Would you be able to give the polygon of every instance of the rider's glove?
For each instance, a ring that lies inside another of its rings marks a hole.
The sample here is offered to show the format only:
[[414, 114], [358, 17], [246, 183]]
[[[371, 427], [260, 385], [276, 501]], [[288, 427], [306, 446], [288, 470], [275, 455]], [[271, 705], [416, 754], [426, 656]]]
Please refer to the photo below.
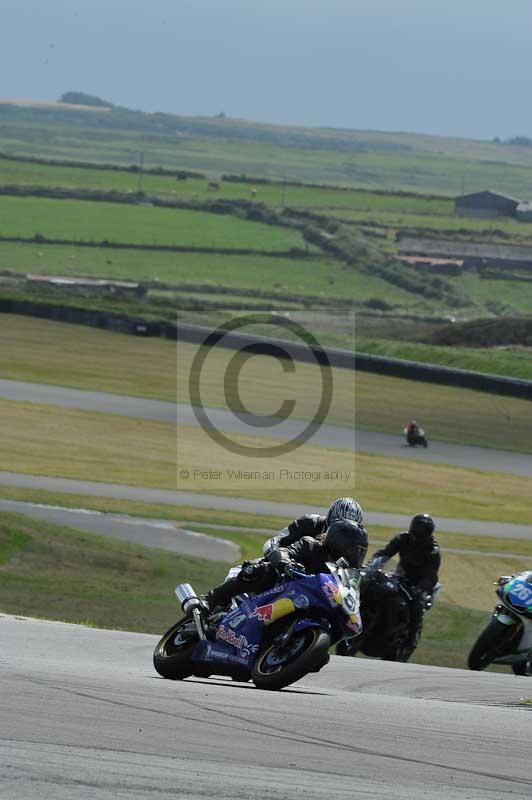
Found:
[[411, 587], [411, 591], [413, 598], [424, 611], [431, 607], [432, 596], [429, 592], [419, 589], [415, 587]]
[[280, 576], [284, 575], [286, 570], [292, 563], [288, 553], [284, 549], [280, 548], [272, 551], [267, 555], [267, 560], [275, 569]]
[[240, 576], [243, 581], [252, 581], [260, 577], [264, 573], [265, 569], [265, 564], [260, 561], [245, 561], [242, 565]]
[[291, 561], [284, 566], [284, 576], [295, 577], [297, 573], [305, 573], [305, 567], [299, 563]]
[[373, 573], [380, 569], [387, 561], [386, 557], [380, 556], [378, 557], [373, 557], [367, 564], [365, 568], [368, 573]]
[[279, 576], [282, 577], [291, 575], [292, 571], [306, 572], [303, 566], [294, 562], [290, 557], [288, 553], [285, 549], [280, 548], [271, 552], [266, 559], [274, 568]]

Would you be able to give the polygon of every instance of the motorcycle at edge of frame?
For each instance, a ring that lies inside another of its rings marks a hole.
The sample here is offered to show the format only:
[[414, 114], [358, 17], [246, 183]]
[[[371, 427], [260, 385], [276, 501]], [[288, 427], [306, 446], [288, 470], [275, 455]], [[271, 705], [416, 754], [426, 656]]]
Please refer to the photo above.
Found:
[[326, 564], [331, 574], [308, 575], [295, 569], [288, 570], [280, 583], [256, 596], [240, 595], [229, 610], [216, 611], [206, 616], [203, 603], [189, 584], [179, 584], [174, 591], [185, 615], [166, 632], [156, 646], [153, 657], [155, 669], [162, 677], [173, 680], [182, 680], [190, 676], [205, 677], [219, 675], [242, 681], [252, 680], [258, 689], [278, 690], [295, 682], [311, 672], [317, 672], [328, 663], [330, 645], [359, 634], [362, 627], [359, 607], [358, 570], [348, 567], [342, 558], [339, 562]]
[[490, 621], [473, 646], [469, 655], [468, 662], [469, 669], [477, 671], [483, 670], [491, 664], [510, 665], [515, 675], [532, 676], [532, 571], [526, 571], [510, 576], [502, 576], [495, 582], [496, 592], [500, 601], [496, 606]]

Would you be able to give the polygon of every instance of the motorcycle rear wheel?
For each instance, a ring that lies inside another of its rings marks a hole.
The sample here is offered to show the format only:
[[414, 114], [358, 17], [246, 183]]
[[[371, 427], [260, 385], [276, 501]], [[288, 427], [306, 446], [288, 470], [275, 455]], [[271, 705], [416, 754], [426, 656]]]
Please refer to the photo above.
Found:
[[468, 666], [470, 670], [479, 671], [486, 669], [497, 656], [500, 647], [504, 641], [510, 634], [514, 635], [514, 630], [493, 617], [490, 622], [478, 638], [470, 652], [468, 659]]
[[252, 668], [252, 680], [257, 688], [269, 690], [279, 690], [297, 681], [310, 672], [317, 671], [329, 661], [328, 649], [331, 645], [331, 639], [328, 633], [318, 627], [309, 627], [300, 632], [293, 635], [288, 645], [281, 647], [275, 640], [260, 652]]
[[183, 619], [176, 623], [166, 632], [158, 643], [154, 651], [153, 658], [155, 670], [164, 678], [172, 680], [181, 680], [193, 674], [193, 665], [190, 658], [193, 650], [197, 643], [197, 638], [181, 642], [176, 645], [175, 640], [179, 633], [179, 629], [185, 624], [190, 624], [190, 619]]

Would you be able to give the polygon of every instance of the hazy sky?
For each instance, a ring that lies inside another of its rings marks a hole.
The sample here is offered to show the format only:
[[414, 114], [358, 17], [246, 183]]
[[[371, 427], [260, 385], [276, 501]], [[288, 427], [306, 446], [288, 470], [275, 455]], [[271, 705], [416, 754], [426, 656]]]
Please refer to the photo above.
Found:
[[224, 110], [228, 116], [283, 123], [418, 132], [484, 138], [532, 135], [532, 0], [286, 0], [67, 0], [1, 0], [0, 98], [56, 99], [69, 88], [99, 95], [117, 104], [150, 111], [211, 115]]

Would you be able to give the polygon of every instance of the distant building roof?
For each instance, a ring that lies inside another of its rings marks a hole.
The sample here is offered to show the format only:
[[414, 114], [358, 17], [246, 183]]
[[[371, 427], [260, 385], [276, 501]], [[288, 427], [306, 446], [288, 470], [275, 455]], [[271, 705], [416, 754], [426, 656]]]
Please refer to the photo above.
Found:
[[482, 203], [483, 200], [500, 200], [515, 204], [517, 206], [521, 201], [515, 197], [490, 189], [463, 195], [457, 197], [455, 202], [459, 204]]

